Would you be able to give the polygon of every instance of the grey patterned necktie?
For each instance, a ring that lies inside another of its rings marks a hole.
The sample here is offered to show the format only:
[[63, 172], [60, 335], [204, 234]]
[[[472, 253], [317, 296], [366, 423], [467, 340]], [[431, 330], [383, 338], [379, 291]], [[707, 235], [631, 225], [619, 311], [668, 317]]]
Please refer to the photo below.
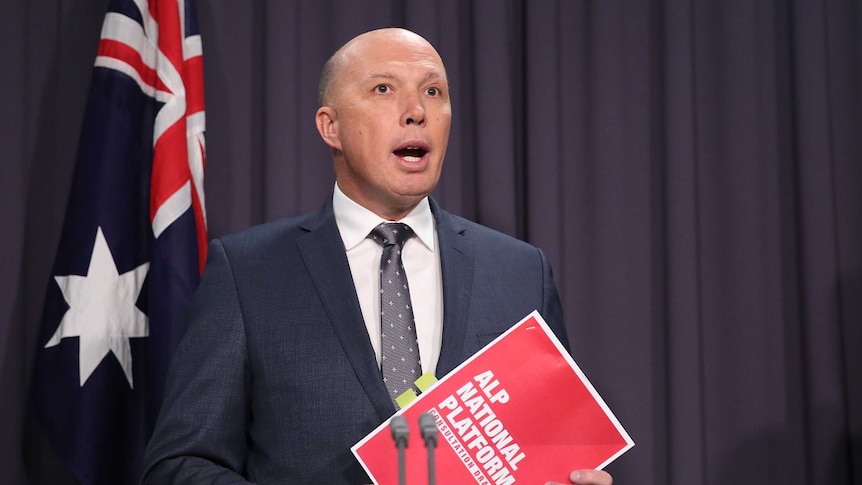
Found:
[[414, 235], [413, 229], [402, 223], [382, 223], [372, 230], [369, 237], [384, 247], [380, 267], [381, 362], [381, 369], [385, 385], [393, 401], [404, 392], [411, 388], [418, 393], [413, 383], [422, 374], [416, 330], [406, 274], [402, 263], [401, 254], [403, 243]]

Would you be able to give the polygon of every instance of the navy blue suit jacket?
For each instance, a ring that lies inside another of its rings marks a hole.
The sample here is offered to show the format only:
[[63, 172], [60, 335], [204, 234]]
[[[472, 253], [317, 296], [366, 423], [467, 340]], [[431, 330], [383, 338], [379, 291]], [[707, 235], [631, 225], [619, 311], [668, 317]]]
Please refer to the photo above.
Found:
[[[321, 210], [301, 217], [266, 224], [211, 242], [205, 274], [192, 305], [188, 330], [172, 361], [160, 416], [145, 455], [145, 483], [234, 483], [355, 484], [369, 483], [369, 479], [348, 449], [396, 411], [387, 394], [361, 312], [343, 245], [329, 201]], [[439, 379], [530, 312], [538, 309], [566, 347], [560, 304], [547, 259], [538, 248], [443, 211], [432, 201], [441, 258], [444, 299], [442, 346], [436, 373]]]

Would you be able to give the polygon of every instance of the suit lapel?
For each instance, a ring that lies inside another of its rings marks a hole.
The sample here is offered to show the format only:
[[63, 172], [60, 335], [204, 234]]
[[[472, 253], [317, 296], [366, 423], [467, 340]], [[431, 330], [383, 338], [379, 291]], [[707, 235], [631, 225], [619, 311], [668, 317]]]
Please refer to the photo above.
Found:
[[430, 198], [432, 210], [435, 216], [439, 241], [444, 299], [444, 318], [441, 351], [436, 370], [437, 377], [441, 378], [461, 363], [466, 332], [470, 297], [472, 287], [474, 259], [473, 248], [463, 235], [465, 229], [459, 221], [440, 209], [434, 200]]
[[395, 410], [383, 383], [373, 350], [371, 346], [354, 288], [353, 282], [343, 245], [332, 210], [330, 200], [320, 212], [318, 217], [312, 219], [304, 228], [310, 232], [296, 241], [313, 283], [322, 301], [337, 337], [360, 382], [381, 419], [386, 419], [393, 414]]
[[[320, 296], [336, 335], [360, 382], [381, 419], [388, 419], [395, 411], [382, 380], [359, 306], [342, 241], [335, 222], [330, 200], [303, 228], [309, 232], [296, 241], [313, 283]], [[474, 258], [472, 245], [464, 237], [464, 227], [458, 220], [440, 209], [434, 200], [430, 199], [432, 211], [435, 217], [440, 252], [444, 299], [444, 318], [441, 351], [435, 374], [441, 378], [462, 362], [473, 276]]]

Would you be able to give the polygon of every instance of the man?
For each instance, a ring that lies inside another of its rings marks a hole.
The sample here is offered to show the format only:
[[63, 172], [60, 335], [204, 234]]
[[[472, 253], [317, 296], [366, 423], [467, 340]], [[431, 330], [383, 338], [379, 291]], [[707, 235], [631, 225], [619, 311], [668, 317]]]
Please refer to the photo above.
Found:
[[[408, 276], [421, 369], [443, 376], [528, 313], [537, 308], [566, 345], [559, 300], [545, 255], [532, 246], [442, 211], [428, 196], [438, 181], [448, 141], [451, 109], [445, 69], [438, 53], [424, 38], [403, 29], [382, 29], [358, 36], [336, 52], [323, 69], [316, 123], [321, 137], [332, 149], [336, 179], [333, 196], [319, 211], [297, 218], [264, 225], [212, 242], [206, 270], [192, 308], [188, 332], [172, 363], [161, 414], [147, 451], [145, 483], [224, 483], [361, 484], [370, 481], [348, 449], [395, 412], [393, 383], [380, 373], [388, 351], [380, 343], [387, 331], [381, 328], [381, 256], [387, 249], [368, 237], [384, 221], [406, 222], [414, 236], [403, 242], [403, 267]], [[601, 470], [573, 470], [571, 483], [609, 485], [612, 477]]]

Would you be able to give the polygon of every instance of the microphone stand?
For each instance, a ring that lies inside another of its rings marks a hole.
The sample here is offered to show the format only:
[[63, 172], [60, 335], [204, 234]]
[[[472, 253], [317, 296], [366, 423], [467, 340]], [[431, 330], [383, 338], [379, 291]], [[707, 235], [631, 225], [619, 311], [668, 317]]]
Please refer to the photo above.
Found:
[[392, 435], [398, 450], [399, 485], [406, 485], [406, 469], [405, 450], [407, 446], [409, 434], [409, 428], [406, 419], [401, 415], [397, 415], [392, 418], [390, 422], [390, 427]]
[[435, 418], [430, 413], [424, 413], [419, 416], [420, 431], [426, 446], [428, 454], [428, 485], [436, 485], [435, 449], [437, 445], [437, 439], [438, 431]]

